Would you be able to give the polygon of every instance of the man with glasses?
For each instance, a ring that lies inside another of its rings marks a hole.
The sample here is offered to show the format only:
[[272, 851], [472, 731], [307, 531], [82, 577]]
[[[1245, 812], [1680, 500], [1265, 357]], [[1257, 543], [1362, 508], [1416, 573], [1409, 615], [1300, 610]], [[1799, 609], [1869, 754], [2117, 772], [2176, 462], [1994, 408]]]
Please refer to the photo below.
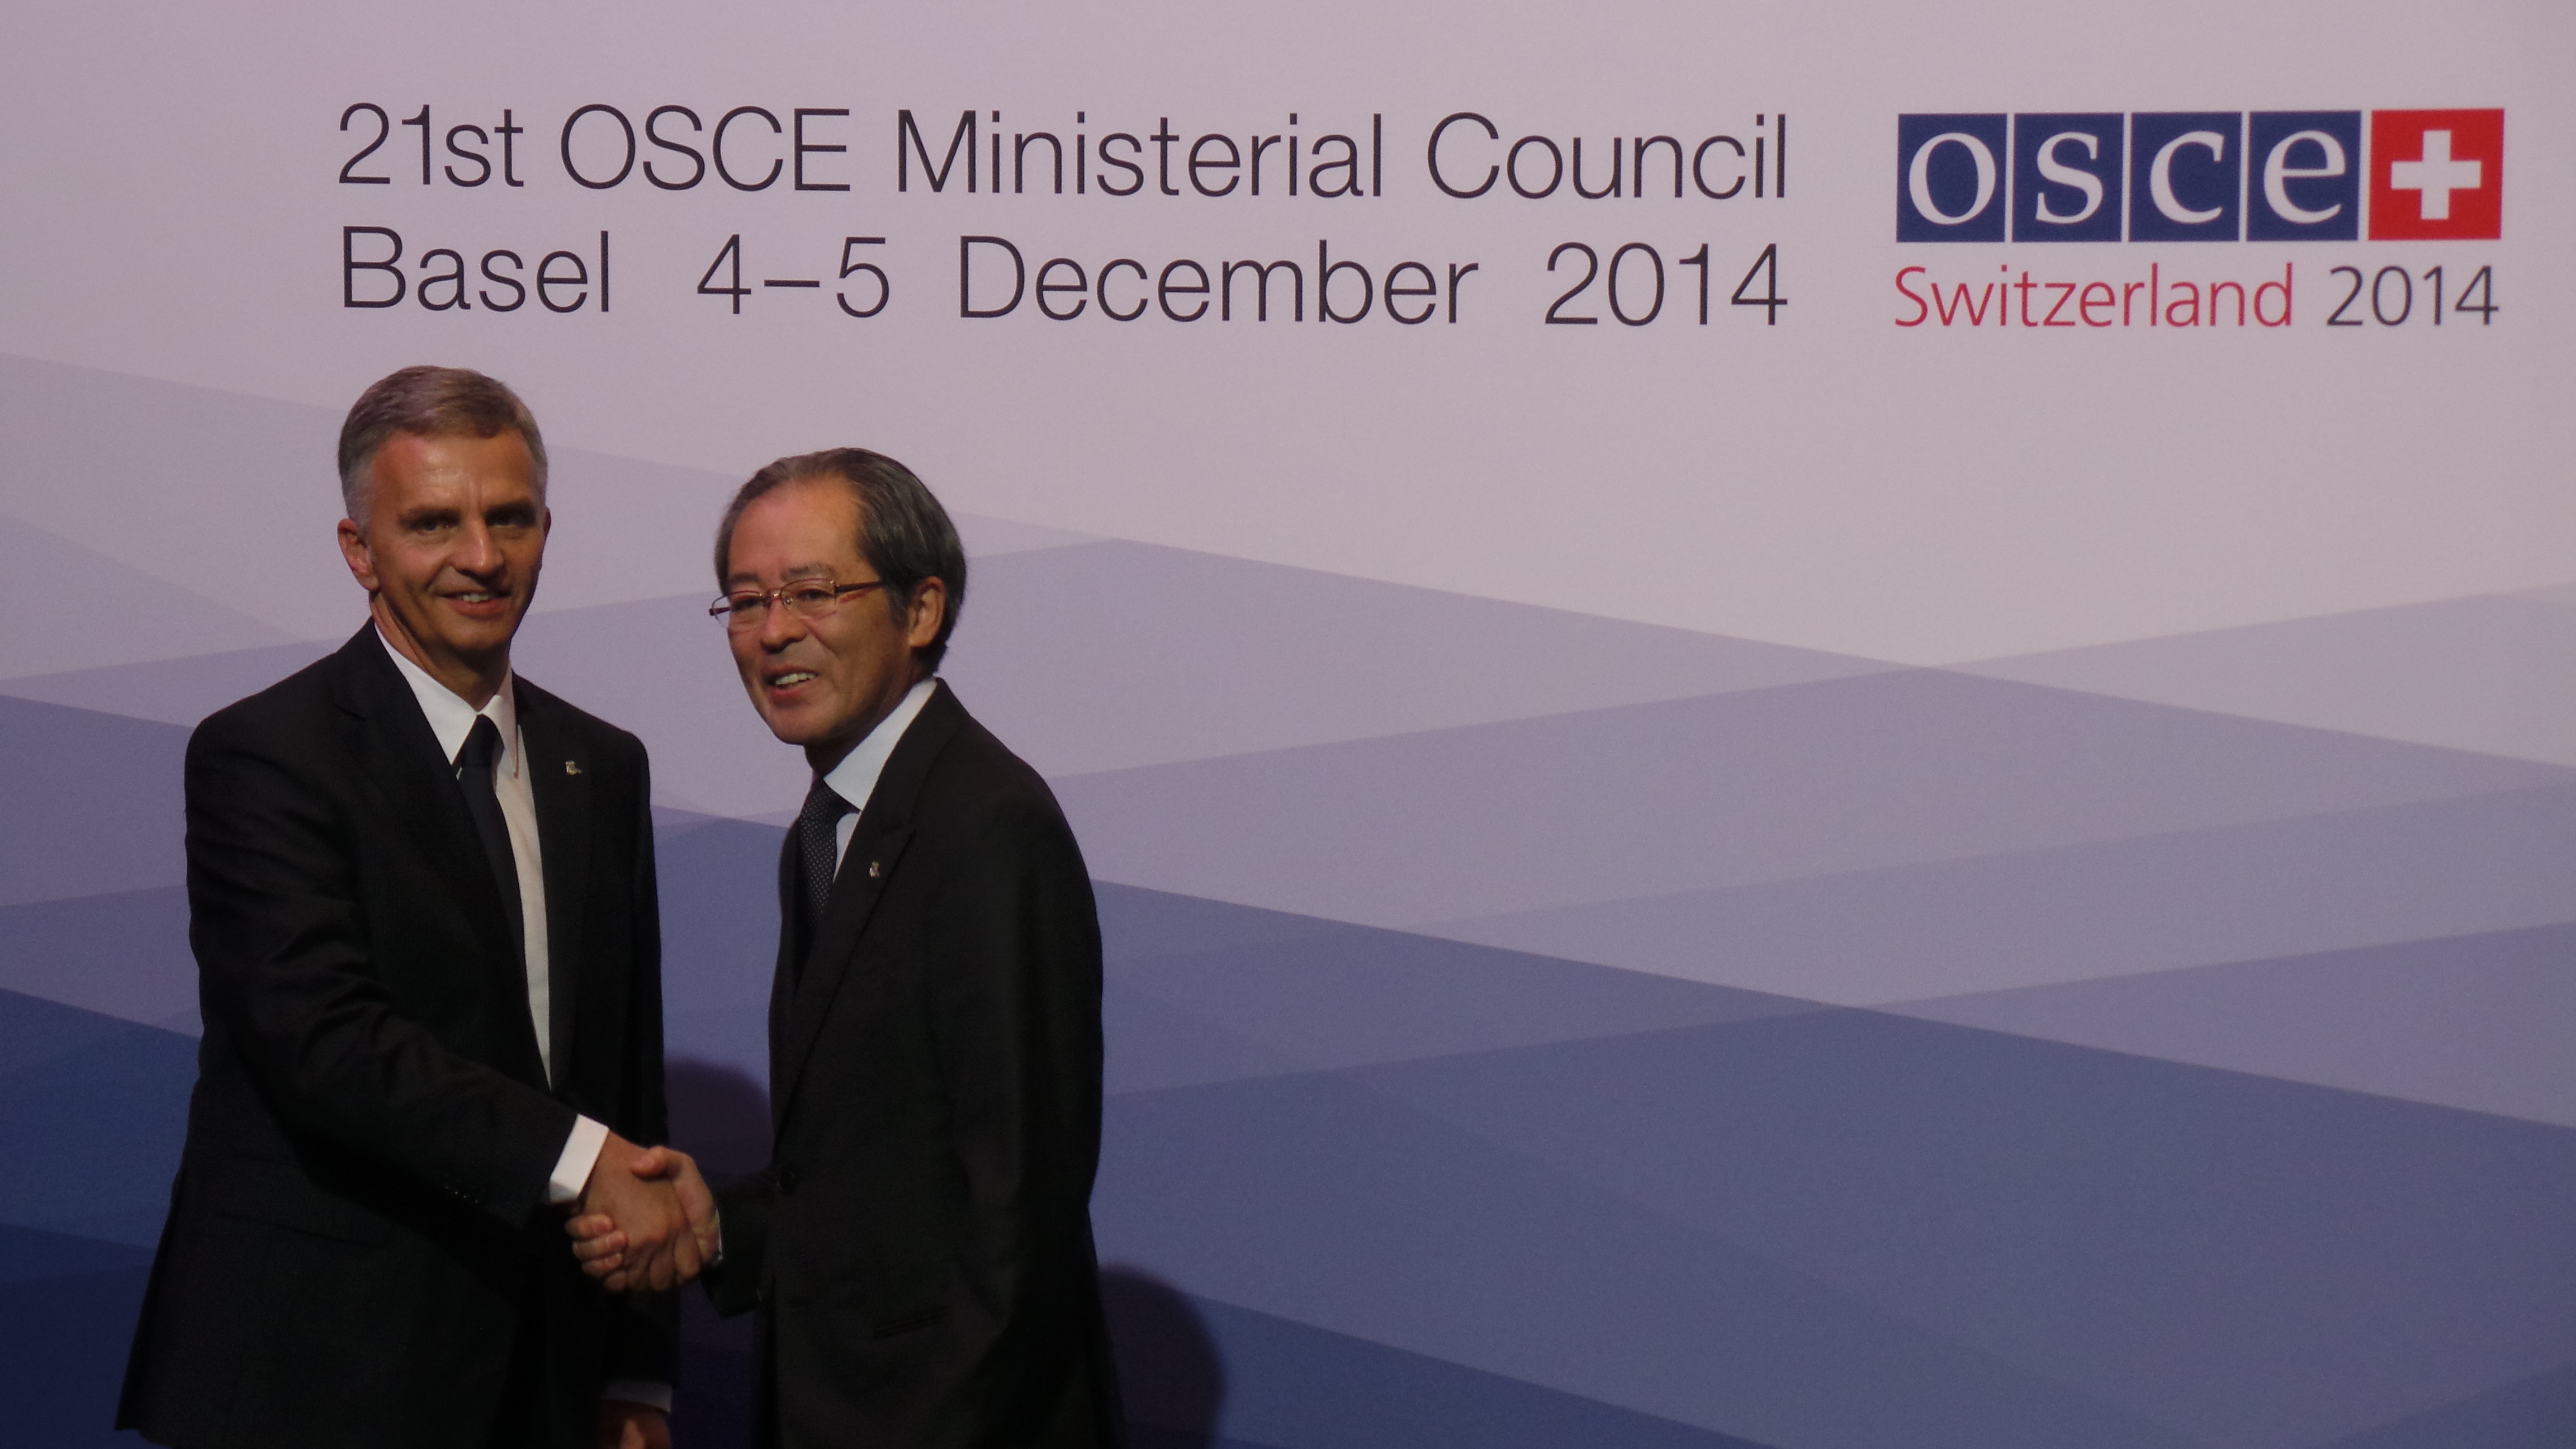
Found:
[[183, 1157], [132, 1351], [118, 1423], [179, 1449], [579, 1449], [663, 1446], [676, 1340], [670, 1301], [615, 1299], [579, 1272], [564, 1233], [567, 1209], [608, 1215], [629, 1231], [640, 1285], [667, 1289], [698, 1267], [699, 1251], [671, 1182], [634, 1175], [639, 1148], [664, 1134], [658, 927], [644, 750], [635, 738], [512, 676], [509, 646], [535, 592], [548, 530], [545, 450], [532, 416], [508, 387], [473, 371], [415, 366], [381, 379], [352, 406], [339, 439], [342, 559], [367, 595], [370, 620], [333, 655], [201, 723], [185, 755], [187, 885], [205, 1026]]
[[[780, 740], [804, 749], [814, 782], [779, 863], [782, 930], [771, 1001], [772, 1164], [709, 1202], [692, 1164], [675, 1151], [658, 1154], [697, 1212], [720, 1228], [719, 1260], [706, 1279], [721, 1311], [761, 1314], [756, 1444], [800, 1449], [852, 1445], [1083, 1449], [1118, 1444], [1122, 1429], [1088, 1216], [1101, 1110], [1100, 941], [1088, 874], [1064, 817], [1042, 779], [974, 720], [936, 675], [966, 589], [965, 556], [945, 509], [902, 464], [862, 449], [840, 449], [778, 460], [751, 477], [725, 512], [715, 546], [719, 617], [751, 703]], [[574, 1221], [589, 1267], [618, 1287], [631, 1275], [625, 1240], [604, 1217]]]

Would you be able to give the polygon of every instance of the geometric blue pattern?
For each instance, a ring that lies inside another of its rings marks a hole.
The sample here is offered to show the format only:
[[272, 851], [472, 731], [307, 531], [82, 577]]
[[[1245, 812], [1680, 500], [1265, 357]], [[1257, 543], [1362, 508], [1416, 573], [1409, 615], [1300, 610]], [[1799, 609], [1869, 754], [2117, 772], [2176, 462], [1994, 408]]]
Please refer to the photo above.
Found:
[[0, 1223], [147, 1249], [157, 1242], [183, 1140], [188, 1098], [196, 1076], [196, 1039], [0, 990], [0, 1040], [11, 1053], [0, 1061], [0, 1157], [11, 1169], [0, 1177]]
[[2576, 1421], [2576, 1367], [2570, 1365], [2319, 1446], [2318, 1449], [2483, 1449], [2488, 1446], [2566, 1443], [2566, 1426]]
[[[1104, 884], [1112, 1093], [1097, 1217], [1141, 1446], [1600, 1445], [1658, 1449], [2236, 1445], [2370, 1449], [2561, 1443], [2576, 1420], [2576, 1132], [2528, 1122]], [[0, 1152], [19, 1169], [0, 1184], [0, 1353], [18, 1424], [44, 1443], [108, 1442], [102, 1425], [178, 1146], [195, 1045], [186, 1035], [0, 990]], [[681, 1021], [755, 1020], [766, 979], [777, 827], [666, 815], [660, 851], [672, 981], [675, 1137], [728, 1132], [736, 1165], [757, 1162], [766, 1109], [752, 1073], [691, 1053]], [[696, 1445], [738, 1444], [747, 1344], [693, 1304], [681, 1424]]]
[[[150, 1269], [148, 1251], [130, 1266], [0, 1281], [0, 1392], [8, 1403], [0, 1442], [49, 1449], [131, 1449], [142, 1442], [136, 1435], [111, 1431], [128, 1346]], [[19, 1229], [0, 1229], [0, 1252], [16, 1258], [28, 1251]]]
[[[1108, 1100], [1095, 1217], [1137, 1449], [1890, 1449], [2532, 1449], [2576, 1443], [2576, 1136], [2567, 1040], [2576, 1036], [2576, 789], [2565, 766], [2060, 686], [1914, 670], [1117, 542], [983, 558], [958, 662], [961, 695], [1056, 782], [1102, 881]], [[265, 644], [234, 624], [171, 644], [88, 593], [45, 584], [28, 599], [78, 598], [81, 624], [127, 631], [102, 668], [0, 684], [0, 1439], [101, 1444], [175, 1162], [197, 1050], [179, 854], [179, 759], [189, 720], [325, 645]], [[761, 1162], [777, 824], [658, 810], [673, 1137], [723, 1175]], [[745, 815], [775, 809], [710, 741], [760, 739], [690, 601], [656, 598], [532, 620], [528, 673], [643, 735], [679, 799]], [[7, 404], [63, 468], [168, 456], [170, 438], [57, 422], [179, 416], [228, 477], [287, 477], [334, 418], [36, 364], [0, 366], [44, 383]], [[743, 1442], [749, 1329], [687, 1299], [678, 1428], [688, 1449]], [[554, 586], [610, 565], [568, 526]], [[1563, 680], [1512, 672], [1549, 656], [1581, 661]], [[30, 648], [74, 634], [13, 617]]]
[[[1186, 1295], [1111, 1267], [1105, 1288], [1121, 1351], [1133, 1348], [1140, 1367], [1128, 1372], [1128, 1410], [1137, 1449], [1180, 1449], [1221, 1421], [1224, 1433], [1209, 1446], [1331, 1445], [1359, 1449], [1764, 1449], [1754, 1441], [1695, 1428], [1203, 1297]], [[1204, 1358], [1176, 1349], [1170, 1335], [1188, 1335], [1203, 1334]], [[1172, 1364], [1201, 1366], [1201, 1373], [1163, 1378]]]

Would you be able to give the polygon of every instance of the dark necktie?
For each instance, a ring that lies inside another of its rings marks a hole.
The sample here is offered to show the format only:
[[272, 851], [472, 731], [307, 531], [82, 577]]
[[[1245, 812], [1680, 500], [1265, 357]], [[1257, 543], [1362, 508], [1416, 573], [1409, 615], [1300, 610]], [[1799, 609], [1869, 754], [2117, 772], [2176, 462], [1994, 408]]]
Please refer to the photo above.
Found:
[[457, 776], [504, 907], [514, 956], [524, 961], [524, 914], [514, 855], [506, 822], [496, 794], [495, 768], [501, 742], [498, 727], [489, 716], [478, 716], [457, 758]]
[[838, 863], [837, 822], [854, 809], [822, 779], [816, 778], [796, 822], [799, 853], [803, 943], [811, 945], [829, 900]]

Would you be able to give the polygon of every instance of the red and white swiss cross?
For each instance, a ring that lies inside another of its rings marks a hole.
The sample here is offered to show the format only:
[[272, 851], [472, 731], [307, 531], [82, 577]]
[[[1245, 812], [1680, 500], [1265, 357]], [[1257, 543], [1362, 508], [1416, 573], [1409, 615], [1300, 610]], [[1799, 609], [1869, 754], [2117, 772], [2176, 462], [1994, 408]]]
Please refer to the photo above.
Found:
[[2374, 240], [2425, 239], [2495, 239], [2500, 237], [2504, 112], [2499, 110], [2376, 110], [2371, 114], [2368, 236]]

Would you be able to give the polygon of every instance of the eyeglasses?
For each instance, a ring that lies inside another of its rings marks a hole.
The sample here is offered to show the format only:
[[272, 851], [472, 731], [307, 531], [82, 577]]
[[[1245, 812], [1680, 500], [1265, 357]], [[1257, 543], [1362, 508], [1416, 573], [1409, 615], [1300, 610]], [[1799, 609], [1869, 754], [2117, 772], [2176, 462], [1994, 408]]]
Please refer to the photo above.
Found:
[[747, 630], [758, 626], [766, 617], [772, 602], [783, 604], [793, 615], [811, 622], [829, 616], [844, 597], [886, 586], [882, 579], [844, 585], [824, 578], [796, 581], [770, 591], [747, 590], [731, 593], [717, 599], [708, 608], [709, 616], [724, 619], [729, 630]]

